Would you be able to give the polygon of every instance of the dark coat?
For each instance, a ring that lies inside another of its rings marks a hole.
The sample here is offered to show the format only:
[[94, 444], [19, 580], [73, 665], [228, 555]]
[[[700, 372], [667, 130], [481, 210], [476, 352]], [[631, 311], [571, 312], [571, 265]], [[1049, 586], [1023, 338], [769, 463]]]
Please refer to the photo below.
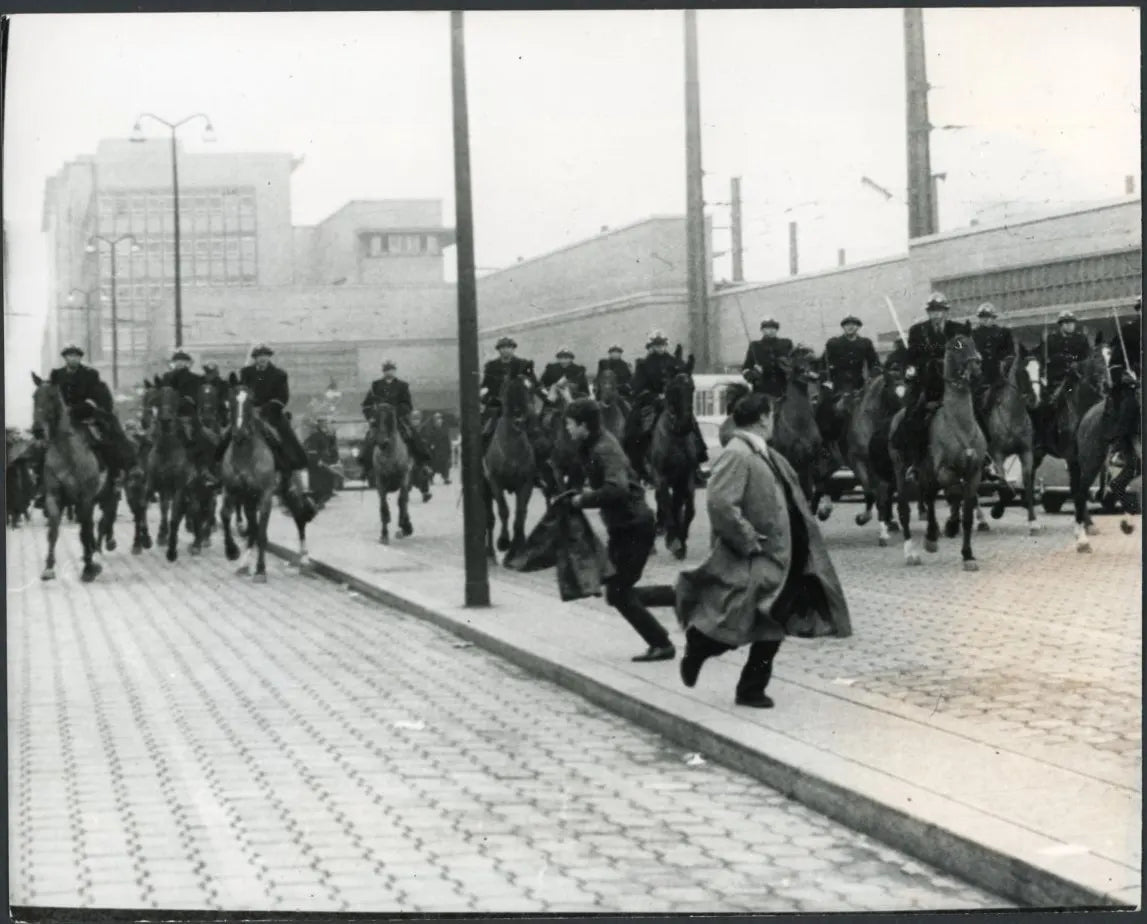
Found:
[[915, 368], [917, 388], [922, 388], [929, 399], [938, 399], [943, 393], [943, 362], [948, 341], [957, 336], [968, 333], [967, 325], [946, 319], [938, 332], [929, 319], [911, 326], [908, 333], [907, 354], [907, 365]]
[[631, 383], [633, 374], [628, 363], [624, 360], [607, 358], [598, 360], [598, 375], [607, 370], [614, 372], [619, 392], [622, 396], [628, 396], [631, 392]]
[[568, 367], [562, 367], [559, 362], [547, 364], [538, 383], [544, 388], [549, 388], [564, 377], [571, 384], [572, 393], [575, 398], [589, 395], [589, 387], [585, 367], [572, 362]]
[[663, 354], [654, 353], [638, 361], [632, 381], [632, 389], [635, 396], [644, 393], [663, 394], [668, 383], [677, 373], [685, 370], [684, 363], [677, 360], [675, 356], [667, 352]]
[[999, 380], [1001, 372], [1001, 363], [1005, 358], [1014, 354], [1015, 348], [1013, 335], [1010, 329], [996, 324], [988, 324], [973, 328], [972, 338], [981, 357], [983, 379], [990, 384]]
[[755, 391], [777, 396], [783, 394], [786, 382], [785, 374], [778, 363], [781, 358], [790, 356], [793, 350], [793, 343], [790, 339], [777, 337], [763, 338], [749, 343], [742, 367], [745, 379], [752, 383]]
[[413, 409], [413, 403], [408, 383], [400, 379], [396, 378], [388, 382], [384, 377], [373, 381], [368, 392], [364, 398], [361, 407], [364, 416], [369, 420], [373, 418], [375, 408], [378, 404], [387, 403], [393, 407], [400, 418], [408, 418]]
[[239, 371], [239, 383], [251, 389], [254, 406], [260, 408], [272, 401], [278, 401], [284, 408], [289, 401], [290, 396], [288, 374], [277, 366], [269, 363], [264, 371], [259, 371], [255, 365], [245, 366]]
[[201, 380], [205, 383], [209, 382], [215, 386], [216, 390], [216, 406], [215, 410], [217, 418], [221, 425], [227, 426], [229, 419], [228, 386], [226, 381], [219, 377], [209, 379], [204, 375]]
[[180, 404], [178, 413], [182, 416], [194, 416], [197, 408], [198, 389], [204, 378], [189, 369], [181, 369], [177, 368], [166, 373], [160, 378], [160, 386], [171, 386], [184, 399]]
[[310, 433], [303, 443], [303, 447], [309, 455], [313, 454], [319, 462], [324, 462], [329, 465], [333, 465], [339, 462], [339, 455], [337, 437], [334, 433], [324, 433], [317, 429]]
[[448, 472], [452, 461], [452, 447], [448, 428], [444, 424], [438, 425], [432, 419], [422, 425], [420, 434], [431, 458], [431, 464], [435, 471], [442, 473]]
[[865, 337], [857, 336], [853, 338], [842, 335], [827, 340], [824, 356], [829, 379], [838, 391], [863, 389], [866, 379], [866, 366], [869, 376], [879, 370], [881, 366], [872, 341]]
[[97, 370], [88, 366], [78, 365], [73, 372], [66, 366], [53, 369], [49, 376], [49, 383], [59, 388], [66, 405], [71, 409], [79, 412], [77, 416], [86, 416], [88, 412], [84, 402], [91, 401], [99, 408], [109, 413], [113, 411], [112, 395], [102, 381]]
[[[699, 568], [679, 574], [677, 585], [677, 613], [683, 626], [693, 626], [713, 640], [737, 647], [757, 641], [780, 640], [787, 635], [848, 637], [851, 633], [850, 615], [844, 594], [815, 519], [806, 502], [796, 474], [784, 458], [769, 448], [767, 461], [742, 435], [735, 435], [714, 466], [706, 492], [712, 532], [710, 555]], [[793, 572], [794, 561], [801, 564], [798, 574]]]
[[[1142, 351], [1141, 328], [1141, 319], [1138, 315], [1122, 325], [1121, 330], [1122, 340], [1117, 336], [1114, 343], [1110, 363], [1112, 368], [1126, 368], [1128, 358], [1130, 362], [1130, 369], [1140, 378]], [[1124, 346], [1131, 356], [1124, 357]]]
[[520, 375], [525, 375], [536, 382], [536, 376], [533, 361], [514, 356], [508, 363], [499, 358], [490, 361], [485, 364], [480, 389], [485, 391], [483, 398], [483, 403], [500, 402], [502, 388], [506, 380]]
[[611, 432], [603, 430], [595, 437], [588, 438], [579, 448], [579, 457], [590, 489], [582, 494], [581, 504], [583, 508], [600, 508], [602, 520], [608, 531], [623, 530], [653, 520], [653, 514], [645, 500], [645, 491], [620, 444]]
[[1071, 365], [1087, 358], [1091, 355], [1091, 344], [1086, 334], [1078, 329], [1068, 336], [1057, 329], [1047, 337], [1048, 362], [1046, 372], [1050, 389], [1054, 388], [1062, 381]]

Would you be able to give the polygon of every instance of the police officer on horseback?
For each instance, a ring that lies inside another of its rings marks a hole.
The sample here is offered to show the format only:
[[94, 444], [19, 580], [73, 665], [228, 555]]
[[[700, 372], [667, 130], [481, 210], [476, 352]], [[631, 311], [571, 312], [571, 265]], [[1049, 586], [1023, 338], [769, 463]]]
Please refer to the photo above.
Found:
[[574, 399], [590, 395], [585, 367], [574, 363], [575, 355], [568, 347], [562, 347], [555, 354], [556, 362], [547, 364], [539, 381], [540, 386], [546, 391], [563, 380], [570, 385], [571, 395]]
[[[412, 422], [413, 403], [409, 383], [396, 377], [397, 365], [392, 359], [382, 362], [382, 377], [373, 381], [361, 405], [363, 416], [372, 424], [359, 451], [359, 461], [365, 471], [371, 469], [373, 451], [377, 435], [375, 421], [379, 404], [389, 404], [395, 409], [399, 433], [409, 449], [414, 465], [424, 470], [429, 468], [430, 458], [417, 429]], [[426, 484], [426, 473], [421, 473], [417, 481]], [[423, 501], [430, 500], [430, 492], [423, 490]]]
[[858, 334], [863, 322], [854, 315], [849, 315], [841, 320], [842, 334], [827, 341], [824, 352], [824, 361], [826, 377], [824, 383], [835, 395], [835, 399], [823, 401], [818, 407], [817, 415], [822, 435], [827, 442], [834, 442], [843, 436], [843, 421], [840, 414], [845, 398], [862, 390], [867, 379], [881, 370], [881, 364], [871, 340]]
[[633, 375], [628, 363], [622, 359], [623, 349], [620, 345], [615, 344], [610, 346], [607, 352], [608, 358], [600, 359], [598, 363], [598, 376], [607, 371], [612, 371], [614, 375], [618, 394], [623, 397], [628, 398], [631, 394], [631, 380]]
[[[292, 427], [286, 409], [290, 395], [288, 372], [270, 362], [274, 352], [267, 344], [259, 343], [250, 353], [252, 363], [241, 368], [237, 382], [250, 390], [253, 407], [258, 410], [263, 421], [271, 427], [277, 439], [268, 442], [277, 467], [282, 476], [284, 493], [295, 500], [303, 514], [310, 520], [316, 512], [310, 488], [307, 456]], [[230, 431], [227, 431], [216, 453], [221, 457], [230, 441]]]
[[[85, 351], [75, 344], [67, 344], [61, 352], [65, 365], [51, 370], [48, 383], [58, 387], [73, 420], [82, 425], [89, 436], [93, 451], [106, 467], [110, 482], [133, 465], [136, 455], [134, 444], [126, 436], [114, 411], [113, 397], [97, 370], [81, 363]], [[39, 488], [36, 499], [37, 507], [43, 504], [43, 469], [45, 454], [40, 452], [37, 471]], [[43, 434], [36, 433], [37, 439], [42, 439]]]
[[533, 361], [515, 356], [517, 344], [513, 337], [503, 336], [495, 343], [499, 357], [484, 364], [483, 375], [480, 385], [480, 393], [483, 409], [483, 448], [487, 446], [493, 434], [501, 405], [501, 394], [504, 383], [508, 380], [519, 375], [526, 375], [536, 387], [537, 383]]
[[994, 306], [986, 301], [977, 309], [975, 326], [972, 331], [972, 339], [981, 357], [981, 378], [977, 386], [976, 412], [982, 427], [986, 430], [985, 421], [992, 397], [1002, 378], [1002, 365], [1004, 358], [1015, 355], [1015, 343], [1012, 331], [996, 322], [997, 315]]
[[158, 385], [171, 387], [181, 396], [177, 414], [182, 430], [185, 444], [190, 451], [193, 463], [201, 473], [205, 487], [214, 488], [219, 484], [212, 471], [216, 447], [207, 437], [198, 422], [198, 390], [203, 381], [202, 377], [191, 370], [192, 357], [183, 350], [177, 350], [171, 357], [171, 370], [160, 377]]
[[1112, 379], [1112, 388], [1104, 410], [1107, 437], [1114, 445], [1115, 454], [1112, 460], [1131, 473], [1136, 455], [1133, 444], [1134, 438], [1140, 435], [1141, 425], [1139, 405], [1135, 395], [1140, 387], [1142, 349], [1141, 330], [1141, 296], [1135, 303], [1135, 316], [1121, 325], [1118, 336], [1114, 344], [1109, 366]]
[[791, 340], [777, 336], [781, 324], [772, 317], [763, 319], [760, 325], [761, 338], [749, 344], [742, 367], [744, 378], [752, 384], [754, 392], [763, 393], [778, 399], [784, 394], [787, 383], [787, 371], [785, 367], [793, 349], [793, 344]]
[[905, 413], [894, 437], [894, 444], [907, 461], [906, 480], [914, 481], [927, 449], [929, 412], [942, 400], [944, 388], [943, 367], [946, 345], [954, 337], [967, 332], [966, 326], [948, 319], [949, 306], [941, 293], [933, 293], [926, 306], [927, 320], [911, 325], [908, 335], [905, 376], [907, 387], [905, 399]]
[[215, 386], [216, 402], [215, 413], [220, 427], [226, 427], [229, 421], [228, 389], [227, 384], [220, 376], [218, 364], [212, 360], [203, 363], [202, 382]]
[[[668, 385], [675, 375], [687, 371], [686, 365], [676, 356], [668, 352], [668, 338], [658, 329], [649, 334], [650, 353], [643, 359], [638, 361], [632, 382], [634, 403], [626, 422], [624, 434], [624, 446], [636, 471], [648, 476], [645, 460], [645, 450]], [[695, 418], [692, 431], [698, 460], [697, 482], [703, 484], [705, 480], [699, 465], [708, 459], [707, 448]]]

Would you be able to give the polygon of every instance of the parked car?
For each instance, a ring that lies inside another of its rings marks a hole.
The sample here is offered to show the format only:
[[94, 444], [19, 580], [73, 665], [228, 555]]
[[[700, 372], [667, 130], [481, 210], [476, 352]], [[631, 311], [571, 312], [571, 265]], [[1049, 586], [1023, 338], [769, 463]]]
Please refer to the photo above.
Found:
[[[1057, 458], [1045, 457], [1036, 474], [1037, 493], [1045, 513], [1056, 514], [1071, 504], [1070, 483], [1066, 463]], [[1119, 470], [1110, 464], [1103, 469], [1089, 490], [1089, 502], [1100, 506], [1103, 511], [1109, 513], [1115, 512], [1119, 505], [1118, 500], [1108, 491], [1107, 486]], [[1128, 484], [1127, 493], [1133, 497], [1132, 503], [1137, 507], [1141, 504], [1141, 477], [1137, 477]]]

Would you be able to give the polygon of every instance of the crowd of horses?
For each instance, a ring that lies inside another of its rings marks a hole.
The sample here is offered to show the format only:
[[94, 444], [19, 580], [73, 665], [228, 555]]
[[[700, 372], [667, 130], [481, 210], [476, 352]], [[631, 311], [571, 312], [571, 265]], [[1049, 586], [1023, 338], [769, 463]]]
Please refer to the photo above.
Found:
[[[1001, 374], [980, 417], [974, 412], [982, 361], [970, 336], [962, 334], [947, 342], [943, 364], [944, 396], [928, 422], [927, 452], [913, 482], [892, 436], [904, 416], [905, 381], [898, 367], [876, 371], [860, 390], [832, 400], [832, 411], [826, 414], [820, 360], [808, 348], [797, 348], [786, 361], [786, 391], [776, 402], [772, 444], [798, 472], [806, 499], [822, 521], [832, 516], [832, 474], [842, 467], [851, 468], [863, 493], [864, 508], [854, 519], [859, 527], [870, 523], [875, 509], [881, 546], [888, 546], [893, 531], [902, 533], [906, 565], [921, 563], [909, 526], [913, 501], [925, 523], [924, 549], [935, 553], [940, 535], [935, 506], [942, 493], [950, 509], [943, 531], [950, 539], [962, 533], [963, 568], [978, 570], [971, 543], [974, 522], [988, 529], [978, 501], [986, 457], [1001, 474], [1007, 457], [1019, 457], [1029, 532], [1037, 533], [1034, 474], [1045, 454], [1065, 460], [1074, 507], [1076, 549], [1088, 552], [1095, 527], [1089, 512], [1089, 491], [1104, 464], [1109, 450], [1103, 427], [1104, 397], [1110, 378], [1102, 349], [1071, 365], [1059, 387], [1041, 403], [1046, 358], [1022, 345], [1001, 363]], [[202, 383], [190, 418], [197, 432], [217, 446], [221, 431], [218, 388], [225, 388], [231, 423], [230, 440], [219, 466], [221, 486], [211, 486], [193, 459], [184, 430], [186, 399], [172, 387], [145, 381], [140, 433], [134, 434], [135, 458], [122, 477], [123, 492], [134, 519], [133, 554], [151, 547], [147, 509], [154, 500], [161, 510], [158, 537], [170, 562], [178, 560], [178, 532], [184, 523], [192, 538], [190, 553], [198, 556], [215, 529], [217, 499], [227, 558], [237, 560], [241, 554], [232, 534], [232, 517], [248, 544], [240, 574], [254, 573], [256, 581], [264, 581], [268, 522], [280, 480], [272, 450], [275, 433], [252, 405], [250, 391], [231, 377], [228, 383]], [[504, 381], [493, 431], [482, 457], [487, 554], [516, 552], [525, 541], [525, 525], [532, 493], [540, 489], [547, 507], [562, 493], [584, 483], [577, 450], [564, 426], [565, 411], [575, 396], [563, 381], [546, 390], [521, 374]], [[47, 436], [43, 487], [49, 528], [44, 580], [55, 577], [55, 547], [64, 508], [74, 509], [83, 547], [83, 580], [90, 581], [101, 571], [92, 554], [116, 548], [114, 528], [120, 494], [68, 412], [58, 388], [33, 375], [35, 425]], [[691, 435], [695, 424], [691, 357], [654, 406], [639, 473], [654, 492], [658, 528], [670, 553], [683, 560], [695, 511], [697, 451]], [[382, 543], [390, 542], [389, 494], [397, 494], [399, 538], [413, 533], [408, 502], [415, 465], [392, 406], [382, 403], [376, 410], [371, 476], [379, 497]], [[594, 381], [604, 428], [623, 441], [630, 410], [612, 371], [603, 370]], [[297, 528], [299, 564], [307, 564], [306, 514], [285, 498]], [[1031, 411], [1044, 403], [1053, 423], [1037, 439]], [[1001, 478], [991, 516], [999, 519], [1013, 491]], [[721, 442], [726, 443], [734, 427], [730, 416], [721, 427]], [[733, 384], [728, 407], [749, 387]], [[507, 495], [514, 500], [512, 525]]]

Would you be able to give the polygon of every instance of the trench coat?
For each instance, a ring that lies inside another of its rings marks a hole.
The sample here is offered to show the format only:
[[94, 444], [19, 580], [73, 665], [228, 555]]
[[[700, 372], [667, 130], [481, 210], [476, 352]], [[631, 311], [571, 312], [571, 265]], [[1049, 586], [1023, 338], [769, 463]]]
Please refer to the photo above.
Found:
[[789, 635], [804, 637], [851, 635], [850, 617], [844, 594], [814, 517], [805, 500], [796, 475], [788, 462], [776, 452], [768, 449], [771, 467], [742, 435], [734, 435], [715, 465], [707, 488], [712, 534], [710, 556], [696, 569], [680, 573], [676, 587], [678, 619], [684, 629], [693, 626], [714, 640], [736, 647], [757, 641], [780, 640]]

